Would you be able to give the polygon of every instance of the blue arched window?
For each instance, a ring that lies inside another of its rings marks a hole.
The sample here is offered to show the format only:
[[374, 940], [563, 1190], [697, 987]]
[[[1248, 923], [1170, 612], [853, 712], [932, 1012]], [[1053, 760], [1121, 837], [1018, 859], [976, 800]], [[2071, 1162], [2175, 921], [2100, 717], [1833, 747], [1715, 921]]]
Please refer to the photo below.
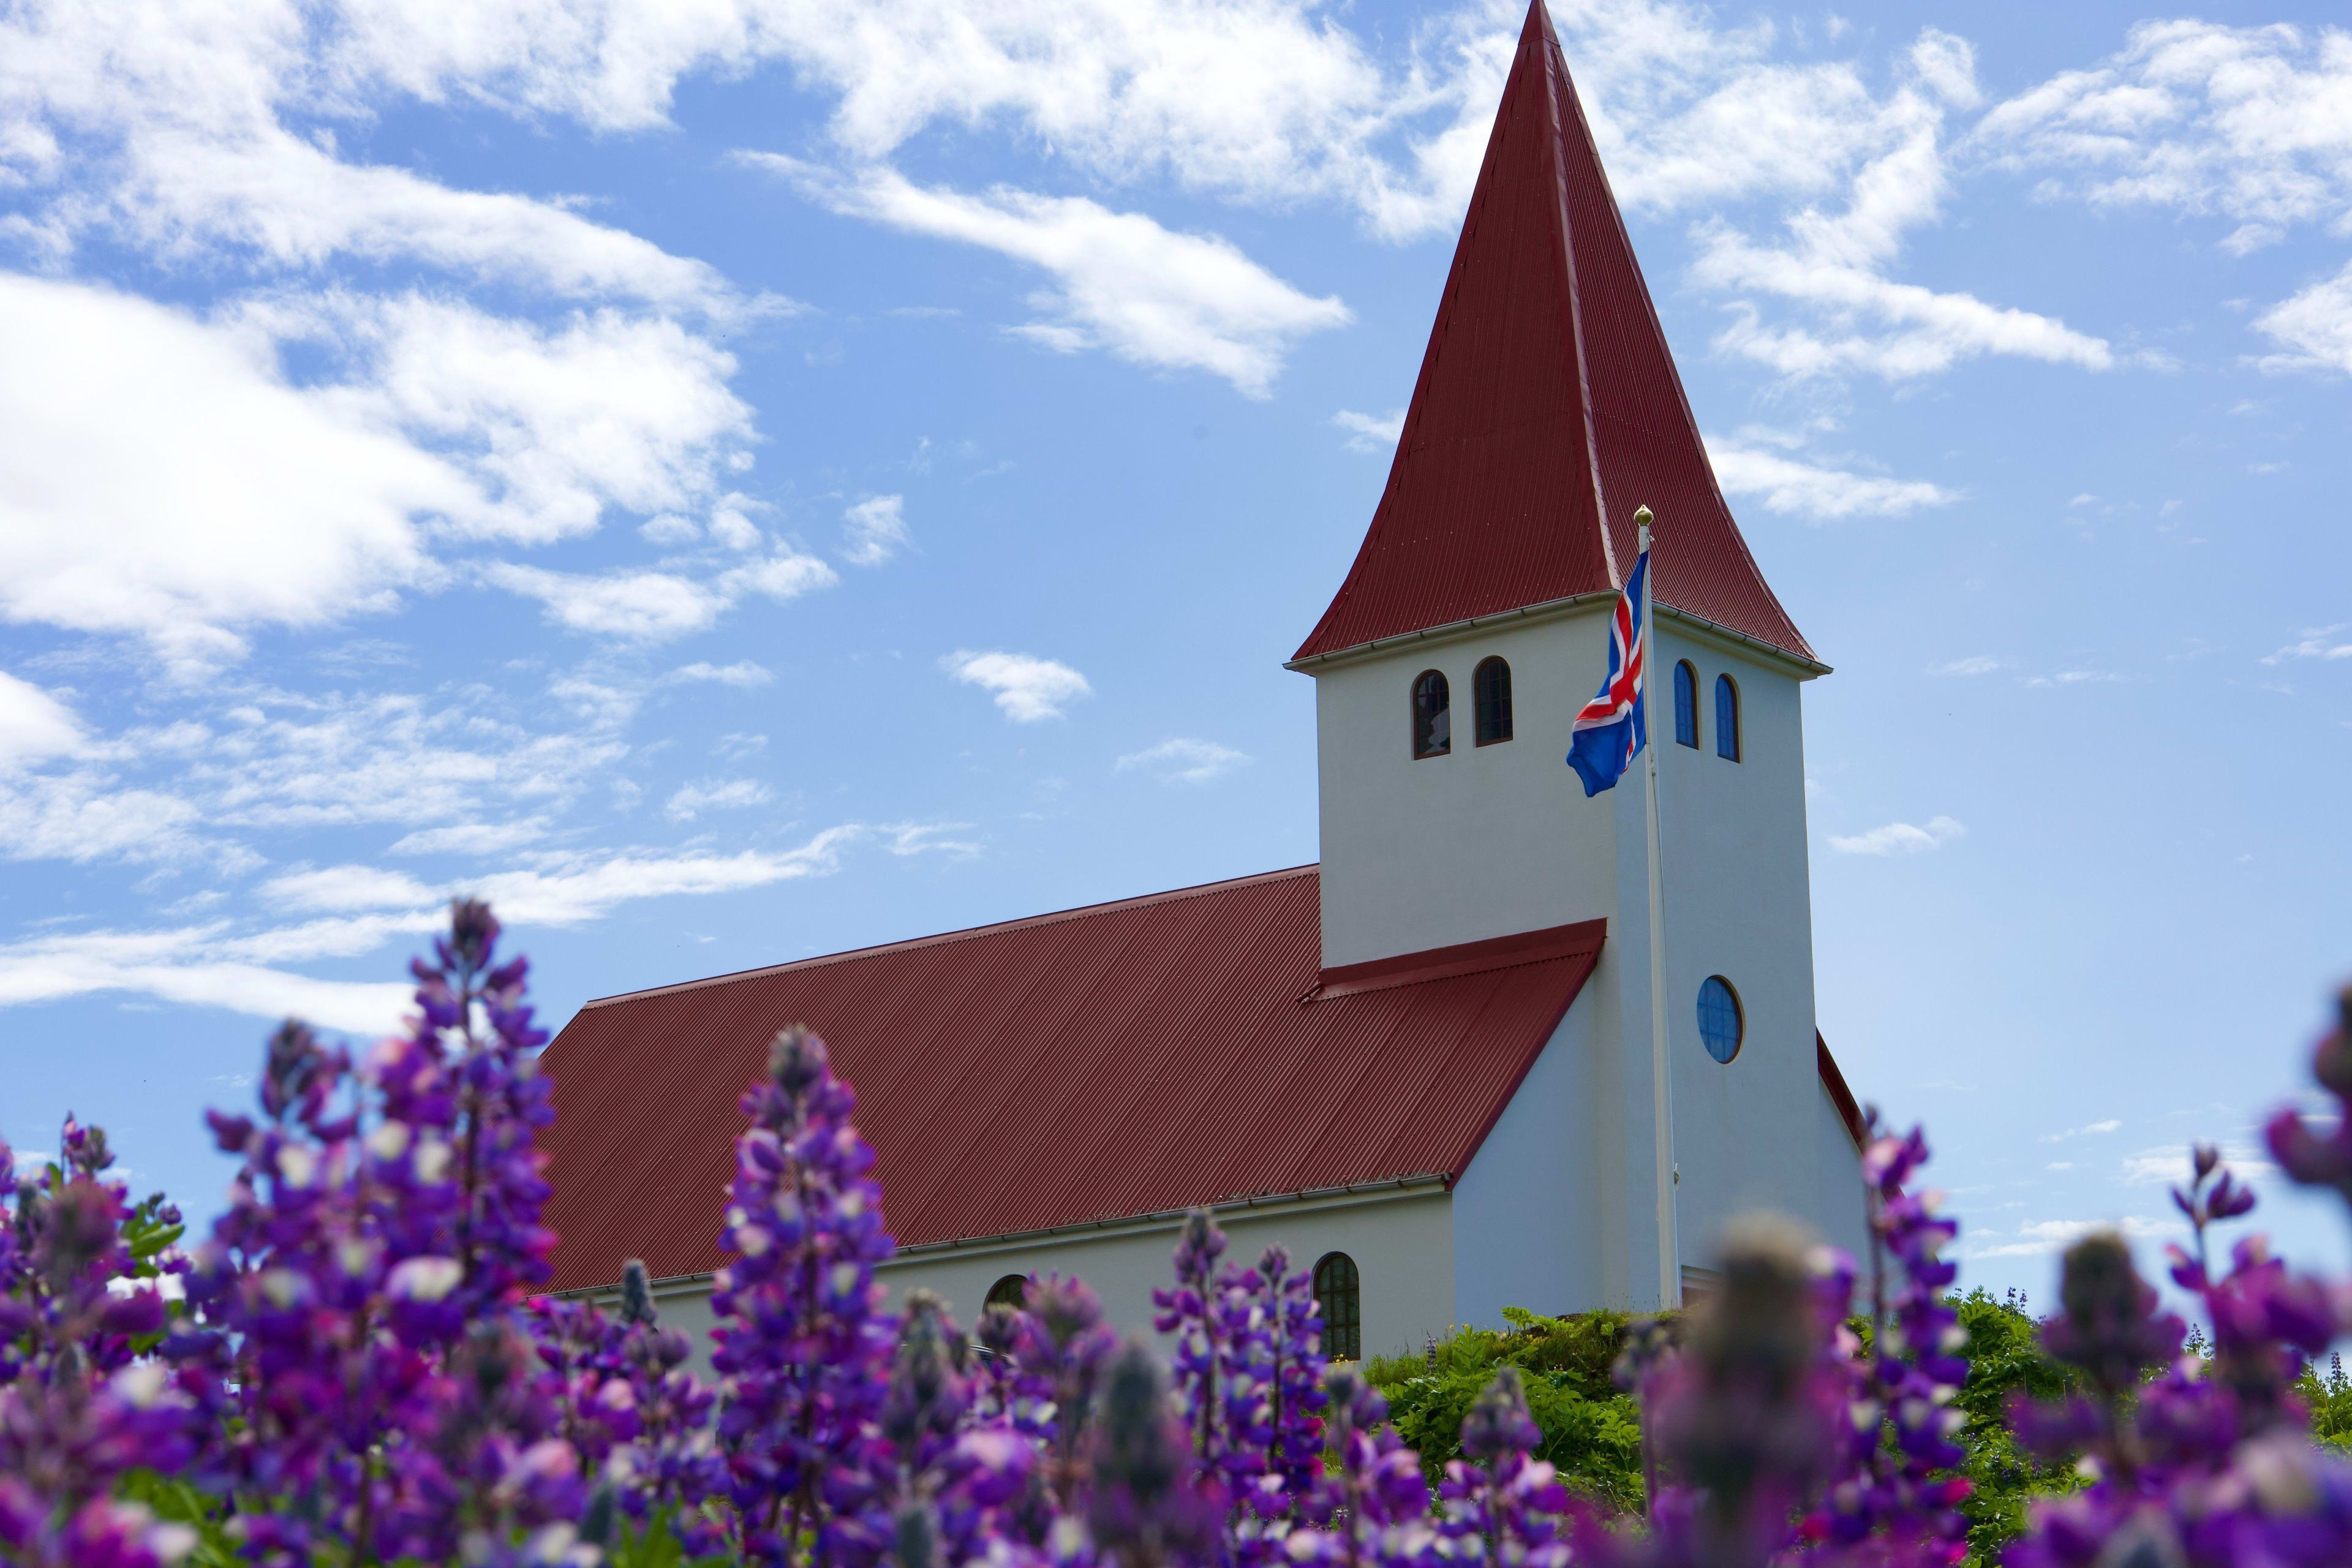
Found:
[[1741, 743], [1738, 692], [1729, 675], [1719, 675], [1715, 687], [1716, 750], [1718, 756], [1736, 762], [1741, 761]]
[[1354, 1361], [1361, 1359], [1361, 1307], [1360, 1273], [1351, 1258], [1343, 1253], [1332, 1252], [1319, 1259], [1312, 1273], [1312, 1293], [1322, 1321], [1321, 1352], [1328, 1359]]
[[1702, 1040], [1710, 1056], [1718, 1062], [1727, 1064], [1738, 1054], [1744, 1037], [1744, 1015], [1737, 994], [1727, 981], [1718, 975], [1707, 978], [1700, 987], [1697, 998], [1697, 1017]]
[[1696, 749], [1699, 745], [1696, 710], [1696, 675], [1694, 668], [1687, 660], [1675, 664], [1674, 674], [1674, 700], [1675, 739], [1680, 744]]
[[1475, 721], [1475, 742], [1479, 747], [1510, 741], [1513, 737], [1511, 673], [1507, 663], [1498, 656], [1483, 659], [1473, 672]]
[[1412, 685], [1412, 755], [1417, 759], [1446, 755], [1450, 752], [1450, 696], [1448, 680], [1442, 672], [1433, 669], [1422, 673]]

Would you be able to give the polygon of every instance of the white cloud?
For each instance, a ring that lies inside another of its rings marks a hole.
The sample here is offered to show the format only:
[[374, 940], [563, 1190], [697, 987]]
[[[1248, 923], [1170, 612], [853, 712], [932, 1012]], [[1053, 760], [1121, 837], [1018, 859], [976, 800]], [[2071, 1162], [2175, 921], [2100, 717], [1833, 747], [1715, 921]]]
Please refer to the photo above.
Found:
[[1265, 269], [1220, 236], [1174, 233], [1141, 213], [1117, 213], [1084, 197], [1049, 197], [999, 185], [982, 196], [916, 185], [888, 168], [872, 168], [846, 179], [776, 153], [745, 153], [743, 162], [779, 173], [832, 209], [918, 233], [983, 247], [1045, 269], [1057, 288], [1032, 300], [1046, 316], [1016, 331], [1057, 353], [1099, 348], [1144, 366], [1205, 371], [1223, 377], [1247, 396], [1266, 397], [1292, 342], [1307, 333], [1347, 324], [1353, 316], [1337, 298], [1312, 299]]
[[1091, 694], [1091, 687], [1080, 671], [1056, 661], [1024, 654], [960, 650], [942, 658], [940, 667], [958, 680], [992, 691], [998, 707], [1013, 721], [1026, 723], [1064, 717], [1066, 704]]
[[2287, 352], [2260, 358], [2256, 363], [2266, 371], [2280, 372], [2311, 368], [2352, 374], [2352, 262], [2331, 278], [2315, 283], [2257, 316], [2254, 326], [2284, 346]]
[[1911, 855], [1931, 850], [1965, 835], [1965, 826], [1950, 816], [1937, 816], [1922, 826], [1896, 821], [1853, 837], [1830, 836], [1831, 847], [1841, 853], [1871, 856]]
[[2009, 667], [2012, 661], [2001, 658], [1979, 655], [1969, 657], [1931, 667], [1927, 672], [1932, 675], [1949, 677], [1971, 677], [1993, 673]]
[[1198, 784], [1213, 781], [1253, 762], [1253, 758], [1243, 752], [1202, 739], [1171, 738], [1144, 751], [1118, 758], [1115, 770], [1147, 769], [1164, 783]]
[[79, 863], [115, 859], [151, 863], [213, 858], [225, 870], [248, 868], [259, 860], [251, 852], [219, 844], [204, 831], [204, 812], [197, 804], [173, 791], [121, 787], [100, 772], [79, 770], [61, 775], [0, 776], [0, 853], [16, 859], [54, 859]]
[[[493, 315], [455, 300], [413, 294], [382, 299], [336, 293], [247, 302], [236, 320], [276, 342], [324, 348], [336, 354], [346, 377], [318, 395], [369, 429], [396, 429], [467, 471], [477, 492], [447, 519], [467, 534], [539, 542], [591, 531], [611, 506], [633, 512], [673, 513], [709, 504], [726, 475], [749, 466], [751, 413], [728, 388], [735, 359], [671, 321], [634, 317], [609, 309], [579, 314], [551, 329]], [[751, 528], [738, 514], [721, 508], [712, 524]]]
[[391, 845], [388, 852], [400, 855], [488, 855], [536, 842], [546, 835], [548, 826], [541, 819], [529, 819], [507, 823], [467, 823], [411, 832]]
[[623, 853], [599, 860], [583, 858], [548, 868], [508, 872], [475, 879], [469, 887], [492, 901], [503, 920], [519, 924], [574, 925], [599, 917], [623, 902], [653, 897], [708, 896], [833, 873], [839, 868], [841, 853], [868, 831], [856, 824], [824, 829], [798, 847], [780, 852], [745, 851], [731, 855]]
[[2114, 683], [2121, 680], [2122, 677], [2111, 672], [2084, 669], [2071, 669], [2046, 675], [2037, 675], [2027, 678], [2024, 684], [2030, 687], [2042, 688], [2092, 683]]
[[101, 289], [0, 273], [0, 615], [79, 630], [138, 633], [183, 658], [232, 656], [243, 648], [235, 628], [261, 625], [310, 626], [388, 603], [388, 594], [428, 570], [414, 513], [465, 510], [468, 485], [447, 463], [283, 383], [268, 353], [235, 331], [206, 326], [175, 310]]
[[889, 561], [908, 541], [902, 495], [877, 495], [854, 504], [844, 511], [846, 526], [844, 557], [855, 564], [876, 567]]
[[485, 569], [489, 582], [545, 604], [550, 619], [572, 630], [646, 642], [667, 640], [714, 625], [728, 605], [724, 595], [702, 583], [660, 571], [634, 571], [594, 576], [556, 572], [509, 563], [497, 563]]
[[124, 944], [100, 938], [66, 937], [0, 946], [0, 1006], [121, 991], [181, 1005], [219, 1007], [266, 1019], [300, 1016], [325, 1026], [366, 1035], [390, 1032], [410, 1007], [413, 984], [318, 980], [261, 964], [181, 957], [146, 961], [119, 951]]
[[2340, 623], [2323, 627], [2306, 628], [2297, 640], [2263, 658], [2261, 661], [2266, 665], [2274, 665], [2291, 658], [2310, 658], [2335, 659], [2352, 658], [2352, 636], [2345, 635], [2352, 629], [2352, 624]]
[[2223, 244], [2241, 253], [2273, 240], [2299, 224], [2343, 220], [2352, 203], [2352, 47], [2337, 28], [2305, 29], [2287, 24], [2240, 28], [2183, 18], [2133, 26], [2124, 48], [2095, 68], [2065, 71], [1994, 108], [1975, 131], [1975, 145], [2005, 164], [2055, 170], [2051, 185], [2105, 206], [2152, 205], [2224, 217], [2236, 223]]
[[[176, 1004], [221, 1007], [268, 1019], [296, 1015], [328, 1026], [363, 1034], [390, 1030], [409, 1007], [412, 985], [326, 981], [287, 972], [277, 965], [317, 957], [361, 957], [395, 938], [422, 936], [442, 924], [448, 890], [409, 885], [421, 908], [378, 910], [404, 879], [360, 866], [280, 879], [293, 900], [354, 911], [236, 936], [225, 922], [149, 931], [105, 931], [39, 937], [0, 945], [0, 1006], [113, 992], [141, 994]], [[489, 898], [509, 927], [578, 925], [635, 899], [719, 894], [830, 873], [839, 868], [841, 852], [869, 831], [856, 824], [826, 829], [792, 850], [727, 855], [633, 852], [553, 859], [544, 866], [473, 879], [454, 886]]]
[[493, 563], [483, 570], [489, 582], [544, 604], [551, 620], [573, 631], [652, 644], [708, 628], [743, 597], [757, 593], [781, 603], [838, 583], [834, 570], [818, 558], [785, 550], [754, 563], [730, 569], [706, 581], [656, 570], [624, 571], [597, 576], [556, 572], [513, 563]]
[[345, 865], [317, 869], [305, 869], [283, 874], [262, 884], [262, 898], [285, 909], [307, 911], [346, 911], [382, 909], [413, 908], [435, 900], [430, 888], [405, 874], [361, 865]]
[[[707, 504], [747, 458], [751, 413], [725, 387], [734, 361], [671, 324], [597, 313], [547, 331], [441, 300], [283, 295], [244, 303], [215, 324], [110, 290], [0, 273], [0, 614], [81, 630], [142, 634], [175, 661], [194, 665], [238, 657], [244, 629], [268, 625], [308, 626], [393, 605], [399, 589], [439, 580], [430, 534], [545, 541], [593, 529], [608, 508], [639, 510]], [[278, 356], [291, 346], [325, 351], [346, 379], [298, 387], [285, 379]]]
[[2000, 1233], [1973, 1232], [1963, 1243], [1962, 1258], [1969, 1259], [2042, 1256], [2056, 1253], [2095, 1231], [2117, 1230], [2128, 1240], [2139, 1241], [2170, 1237], [2181, 1234], [2185, 1227], [2177, 1220], [2127, 1215], [2119, 1220], [2063, 1220], [2026, 1222], [2005, 1239]]
[[1391, 452], [1401, 436], [1406, 410], [1399, 409], [1387, 416], [1378, 416], [1343, 409], [1332, 415], [1331, 425], [1349, 433], [1346, 445], [1352, 451], [1372, 455]]
[[895, 856], [905, 858], [929, 853], [943, 853], [955, 859], [969, 859], [982, 853], [982, 846], [977, 841], [947, 837], [971, 830], [974, 825], [964, 822], [909, 823], [878, 825], [877, 831], [887, 836], [887, 848]]
[[1958, 493], [1925, 480], [1901, 480], [1820, 466], [1786, 456], [1710, 437], [1706, 446], [1717, 480], [1727, 494], [1760, 496], [1769, 510], [1825, 520], [1859, 516], [1899, 516], [1922, 507], [1948, 505], [1959, 499]]
[[46, 201], [22, 226], [40, 246], [59, 254], [93, 228], [175, 260], [259, 259], [278, 268], [315, 268], [341, 258], [373, 263], [410, 259], [476, 279], [524, 283], [574, 297], [625, 295], [675, 307], [719, 309], [733, 303], [723, 282], [704, 264], [667, 255], [641, 237], [595, 224], [562, 204], [513, 194], [457, 191], [401, 168], [344, 162], [331, 133], [290, 128], [286, 118], [362, 120], [374, 106], [367, 95], [323, 91], [318, 52], [331, 53], [341, 27], [283, 0], [257, 0], [219, 12], [65, 6], [17, 9], [0, 21], [0, 177]]
[[665, 815], [672, 821], [688, 822], [703, 811], [716, 809], [741, 809], [766, 804], [772, 797], [767, 785], [752, 780], [737, 779], [722, 781], [703, 781], [684, 784], [673, 793], [664, 806]]
[[2055, 1134], [2045, 1135], [2040, 1140], [2044, 1142], [2059, 1142], [2084, 1136], [2111, 1134], [2120, 1130], [2123, 1124], [2119, 1119], [2108, 1119], [2069, 1129]]
[[764, 667], [747, 659], [722, 666], [698, 661], [673, 669], [666, 679], [673, 683], [709, 682], [747, 689], [768, 683], [772, 678], [772, 673]]
[[4, 671], [0, 671], [0, 768], [37, 762], [79, 750], [85, 740], [83, 726], [68, 708], [47, 691]]
[[[2152, 1147], [2123, 1157], [2122, 1177], [2128, 1184], [2145, 1186], [2187, 1186], [2192, 1173], [2193, 1151], [2187, 1143]], [[2232, 1140], [2220, 1144], [2223, 1163], [2242, 1182], [2270, 1184], [2282, 1174], [2266, 1152], [2249, 1141]]]

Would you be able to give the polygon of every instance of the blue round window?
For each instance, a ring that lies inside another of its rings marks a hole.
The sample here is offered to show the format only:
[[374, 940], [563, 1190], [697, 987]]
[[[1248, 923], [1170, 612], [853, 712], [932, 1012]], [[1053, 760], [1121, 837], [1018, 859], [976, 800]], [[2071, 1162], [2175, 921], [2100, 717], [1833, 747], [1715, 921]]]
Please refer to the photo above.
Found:
[[1711, 1057], [1719, 1063], [1729, 1063], [1740, 1049], [1744, 1033], [1743, 1015], [1736, 992], [1722, 976], [1711, 976], [1701, 984], [1697, 999], [1697, 1018], [1702, 1039]]

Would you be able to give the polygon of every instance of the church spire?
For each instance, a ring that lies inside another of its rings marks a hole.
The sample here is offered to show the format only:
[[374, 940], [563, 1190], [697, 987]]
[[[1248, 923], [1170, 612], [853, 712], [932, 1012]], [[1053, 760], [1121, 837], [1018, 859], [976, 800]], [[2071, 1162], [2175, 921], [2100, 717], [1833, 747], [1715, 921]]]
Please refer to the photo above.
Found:
[[1398, 635], [1618, 587], [1635, 559], [1633, 510], [1646, 503], [1659, 517], [1655, 600], [1814, 663], [1812, 652], [1763, 579], [1720, 494], [1544, 5], [1532, 1], [1443, 295], [1383, 497], [1347, 580], [1296, 657], [1303, 660]]

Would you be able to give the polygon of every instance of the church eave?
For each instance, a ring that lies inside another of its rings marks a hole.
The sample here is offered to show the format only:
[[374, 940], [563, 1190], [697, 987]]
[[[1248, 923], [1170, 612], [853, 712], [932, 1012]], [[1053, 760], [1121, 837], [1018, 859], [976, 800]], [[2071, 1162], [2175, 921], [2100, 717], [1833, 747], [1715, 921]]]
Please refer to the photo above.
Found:
[[[1435, 626], [1395, 634], [1349, 647], [1294, 658], [1284, 663], [1285, 669], [1312, 675], [1328, 669], [1351, 666], [1412, 645], [1441, 646], [1508, 625], [1540, 623], [1613, 602], [1616, 593], [1606, 590], [1579, 594]], [[1811, 679], [1832, 672], [1832, 667], [1697, 614], [1661, 603], [1655, 607], [1661, 618], [1674, 620], [1780, 668], [1800, 679]]]

